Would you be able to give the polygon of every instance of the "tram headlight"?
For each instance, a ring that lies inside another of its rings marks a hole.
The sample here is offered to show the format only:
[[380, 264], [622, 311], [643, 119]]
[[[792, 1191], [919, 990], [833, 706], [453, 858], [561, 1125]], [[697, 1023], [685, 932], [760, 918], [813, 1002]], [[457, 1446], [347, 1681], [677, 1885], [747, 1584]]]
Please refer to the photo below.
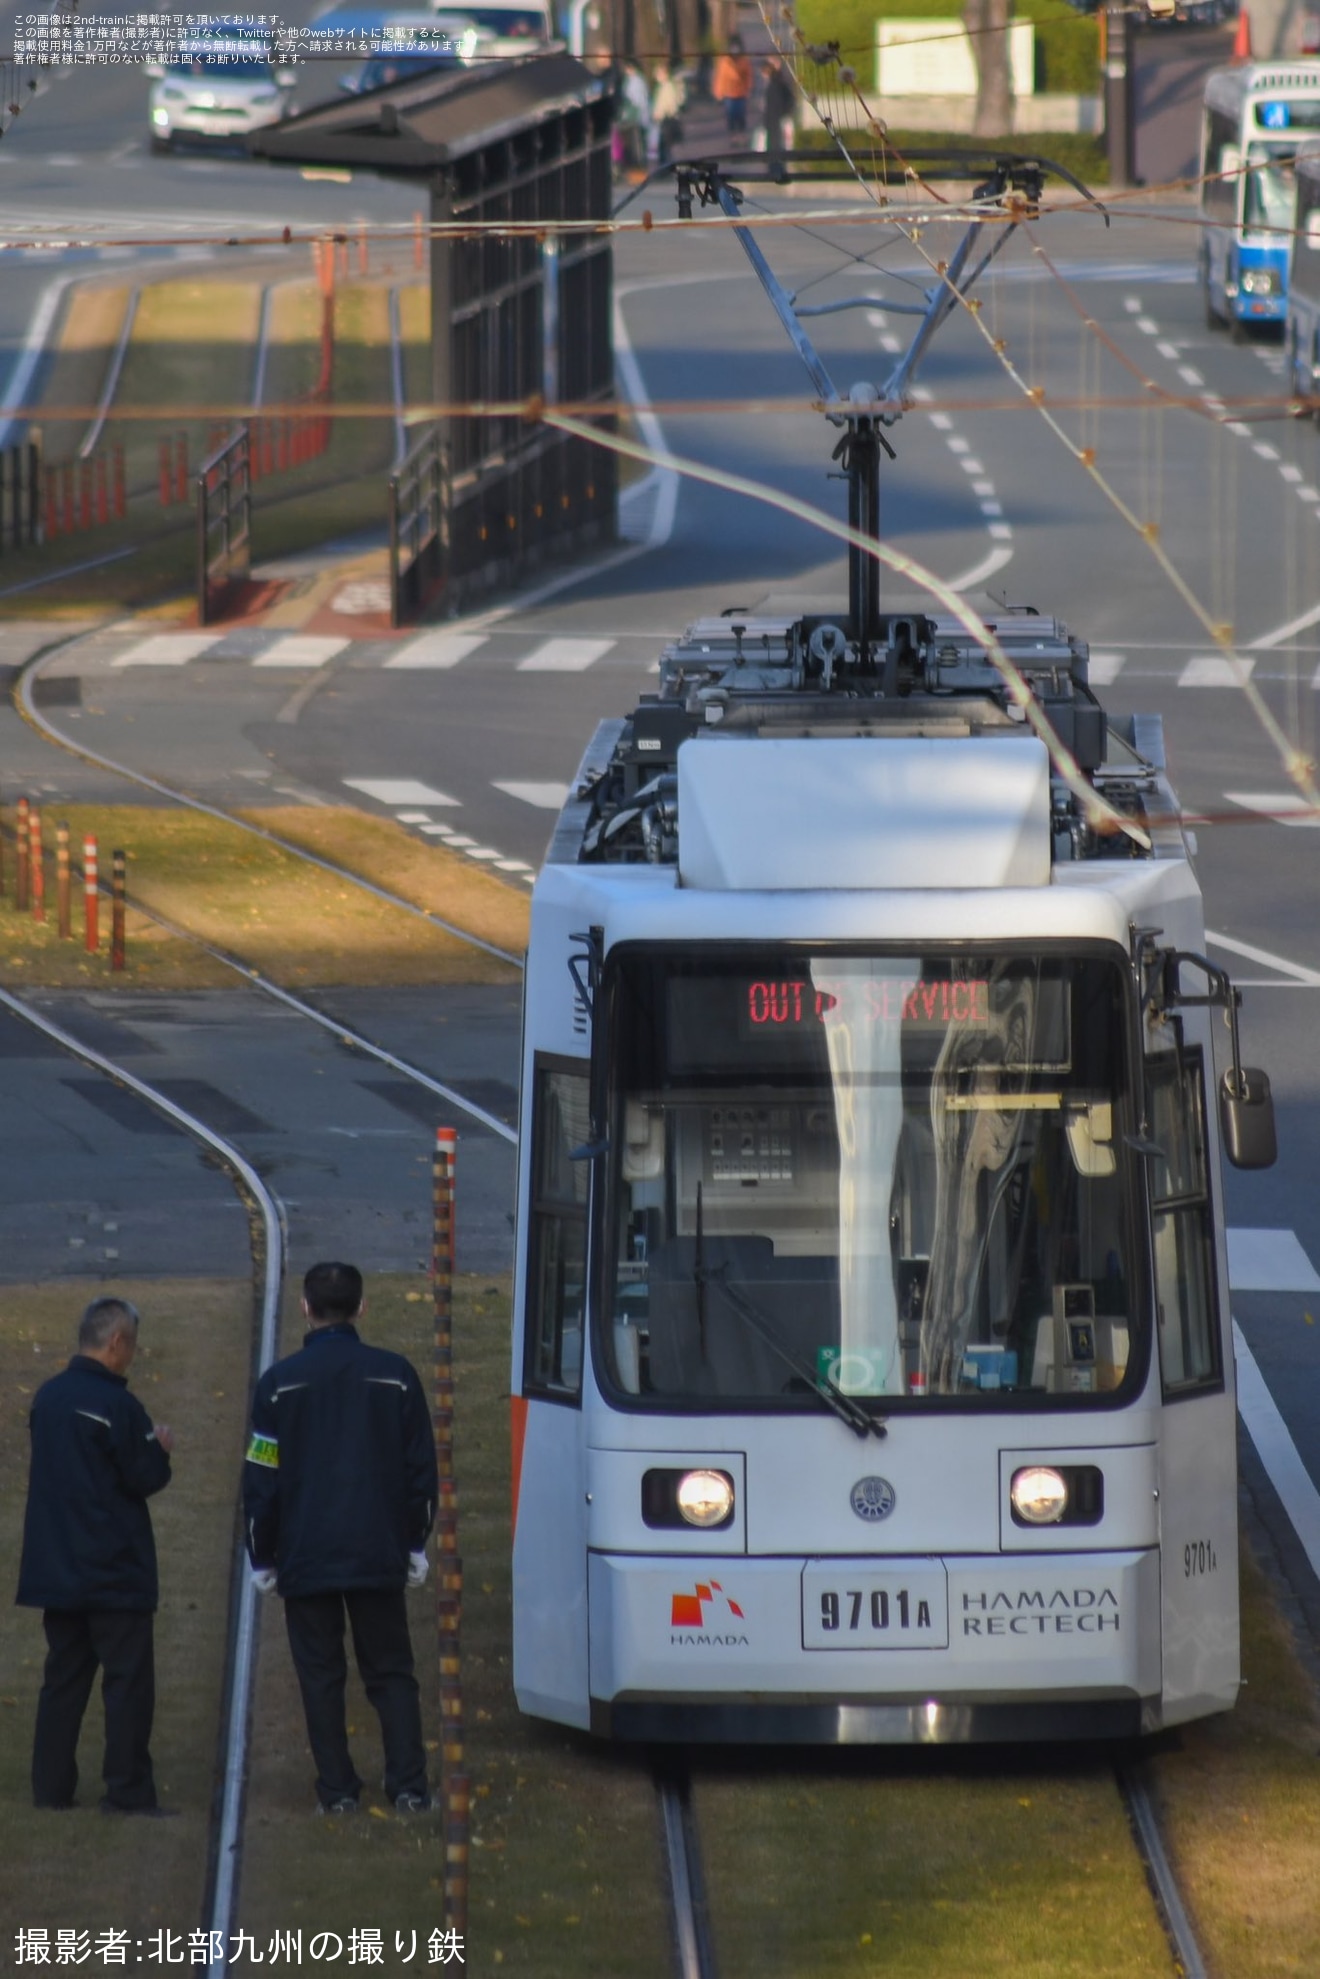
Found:
[[734, 1495], [732, 1482], [723, 1472], [702, 1469], [687, 1473], [677, 1482], [676, 1505], [682, 1519], [688, 1524], [704, 1529], [720, 1526], [728, 1520], [733, 1510]]
[[1032, 1466], [1014, 1472], [1010, 1486], [1010, 1499], [1015, 1515], [1025, 1523], [1039, 1526], [1060, 1523], [1068, 1507], [1069, 1493], [1068, 1482], [1059, 1470], [1045, 1466]]

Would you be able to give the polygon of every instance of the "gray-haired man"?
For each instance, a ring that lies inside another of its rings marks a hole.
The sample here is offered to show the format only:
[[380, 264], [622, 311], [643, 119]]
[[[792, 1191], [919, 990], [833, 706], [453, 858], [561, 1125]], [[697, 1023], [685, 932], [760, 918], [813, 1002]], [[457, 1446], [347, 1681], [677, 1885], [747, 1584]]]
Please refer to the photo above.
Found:
[[102, 1670], [105, 1713], [104, 1813], [159, 1815], [149, 1745], [154, 1709], [153, 1618], [158, 1599], [156, 1556], [147, 1500], [170, 1481], [170, 1428], [154, 1424], [126, 1383], [136, 1349], [140, 1316], [125, 1299], [93, 1299], [81, 1318], [77, 1352], [63, 1372], [41, 1386], [30, 1410], [31, 1464], [17, 1602], [42, 1609], [48, 1651], [37, 1712], [32, 1773], [34, 1802], [38, 1807], [67, 1808], [75, 1804], [77, 1739], [97, 1668]]

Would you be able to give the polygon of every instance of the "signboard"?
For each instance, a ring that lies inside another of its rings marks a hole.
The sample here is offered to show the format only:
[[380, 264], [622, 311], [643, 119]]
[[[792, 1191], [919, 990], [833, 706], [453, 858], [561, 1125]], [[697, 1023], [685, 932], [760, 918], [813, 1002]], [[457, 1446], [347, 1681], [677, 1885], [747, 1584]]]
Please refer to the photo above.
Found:
[[[970, 41], [961, 20], [952, 17], [944, 19], [884, 19], [876, 22], [876, 87], [880, 97], [925, 96], [975, 97], [978, 79]], [[1010, 77], [1014, 95], [1027, 98], [1034, 92], [1034, 27], [1030, 21], [1014, 22], [1008, 29]]]

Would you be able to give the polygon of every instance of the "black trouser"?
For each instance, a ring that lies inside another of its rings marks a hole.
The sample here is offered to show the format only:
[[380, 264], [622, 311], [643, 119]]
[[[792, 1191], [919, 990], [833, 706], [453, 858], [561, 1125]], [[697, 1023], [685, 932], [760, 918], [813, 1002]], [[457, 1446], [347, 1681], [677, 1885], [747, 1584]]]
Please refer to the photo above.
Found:
[[105, 1723], [104, 1779], [107, 1801], [128, 1810], [155, 1805], [156, 1795], [149, 1747], [154, 1711], [153, 1614], [148, 1611], [106, 1610], [69, 1611], [47, 1610], [42, 1614], [48, 1650], [37, 1710], [32, 1769], [33, 1796], [36, 1806], [61, 1807], [73, 1802], [78, 1779], [76, 1755], [80, 1729], [97, 1668], [101, 1668]]
[[317, 1794], [323, 1804], [358, 1795], [361, 1785], [349, 1752], [345, 1716], [346, 1659], [344, 1645], [344, 1610], [348, 1613], [357, 1665], [368, 1697], [380, 1720], [385, 1756], [385, 1792], [390, 1797], [427, 1791], [419, 1698], [408, 1629], [404, 1593], [400, 1590], [345, 1590], [284, 1599], [285, 1618], [292, 1655], [301, 1690], [310, 1745], [317, 1768]]

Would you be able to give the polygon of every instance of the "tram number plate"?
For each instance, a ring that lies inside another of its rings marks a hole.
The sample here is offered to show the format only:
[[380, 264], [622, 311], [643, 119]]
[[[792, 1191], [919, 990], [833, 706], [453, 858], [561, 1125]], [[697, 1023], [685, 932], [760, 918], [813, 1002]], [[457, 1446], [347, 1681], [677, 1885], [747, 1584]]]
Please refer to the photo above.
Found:
[[942, 1563], [912, 1562], [886, 1569], [841, 1561], [806, 1567], [802, 1576], [802, 1637], [805, 1650], [894, 1650], [948, 1647], [947, 1577]]

